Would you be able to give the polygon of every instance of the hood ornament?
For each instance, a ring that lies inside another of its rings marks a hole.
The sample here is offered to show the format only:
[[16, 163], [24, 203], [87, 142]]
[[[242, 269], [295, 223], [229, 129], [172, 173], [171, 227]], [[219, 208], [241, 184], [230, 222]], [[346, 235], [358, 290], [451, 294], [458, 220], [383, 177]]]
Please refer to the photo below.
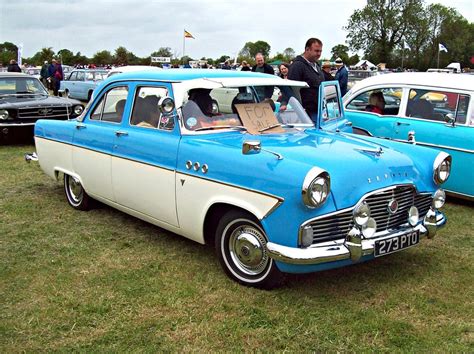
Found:
[[377, 150], [367, 149], [354, 149], [362, 153], [373, 156], [380, 157], [384, 152], [382, 148], [383, 147], [378, 147], [378, 149]]

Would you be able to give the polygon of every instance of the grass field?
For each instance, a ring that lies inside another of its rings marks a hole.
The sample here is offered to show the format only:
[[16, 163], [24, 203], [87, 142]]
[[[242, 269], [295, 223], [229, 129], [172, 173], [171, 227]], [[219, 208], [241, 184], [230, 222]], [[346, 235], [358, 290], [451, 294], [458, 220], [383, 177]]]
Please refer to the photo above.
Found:
[[44, 175], [37, 164], [24, 164], [23, 152], [33, 152], [34, 146], [0, 146], [0, 352], [43, 351], [200, 351], [297, 351], [474, 352], [474, 241], [474, 207], [464, 203], [449, 203], [444, 209], [449, 219], [448, 224], [436, 237], [408, 250], [367, 263], [341, 269], [306, 275], [291, 276], [284, 287], [270, 292], [239, 286], [224, 275], [211, 248], [192, 242], [105, 206], [101, 206], [89, 212], [77, 212], [67, 205], [61, 184]]

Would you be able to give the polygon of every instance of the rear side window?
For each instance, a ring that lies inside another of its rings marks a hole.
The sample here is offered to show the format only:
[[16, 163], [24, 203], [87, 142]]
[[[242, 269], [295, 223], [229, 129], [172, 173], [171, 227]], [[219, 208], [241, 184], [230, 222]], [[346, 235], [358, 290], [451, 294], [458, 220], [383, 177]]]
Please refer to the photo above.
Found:
[[128, 87], [124, 86], [116, 87], [110, 90], [103, 96], [101, 100], [92, 113], [90, 119], [95, 120], [99, 120], [116, 123], [120, 123], [123, 118], [125, 105], [128, 93]]
[[427, 120], [444, 122], [446, 120], [446, 116], [449, 114], [456, 118], [456, 123], [461, 124], [465, 124], [467, 119], [467, 110], [469, 106], [470, 97], [468, 95], [464, 95], [451, 92], [433, 90], [411, 89], [409, 93], [406, 115], [410, 117], [418, 118]]
[[391, 88], [384, 88], [366, 91], [360, 94], [354, 98], [346, 105], [346, 109], [362, 111], [366, 111], [370, 112], [373, 111], [374, 101], [376, 96], [381, 97], [382, 95], [385, 103], [384, 107], [380, 109], [383, 115], [398, 115], [399, 113], [400, 104], [403, 90], [401, 88], [393, 87]]

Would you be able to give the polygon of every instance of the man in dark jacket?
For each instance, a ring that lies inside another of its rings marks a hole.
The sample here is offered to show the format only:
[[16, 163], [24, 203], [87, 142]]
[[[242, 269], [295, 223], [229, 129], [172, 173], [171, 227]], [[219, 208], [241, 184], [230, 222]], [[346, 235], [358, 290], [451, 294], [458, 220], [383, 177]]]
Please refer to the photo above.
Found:
[[21, 72], [21, 69], [17, 63], [14, 59], [11, 59], [9, 64], [7, 68], [7, 72]]
[[337, 68], [337, 72], [335, 78], [335, 79], [339, 81], [339, 85], [341, 90], [341, 95], [343, 96], [347, 93], [348, 89], [348, 71], [346, 67], [345, 67], [341, 58], [337, 58], [335, 62]]
[[310, 117], [316, 124], [318, 109], [319, 86], [324, 80], [324, 76], [322, 70], [317, 63], [322, 53], [322, 42], [316, 38], [309, 38], [305, 45], [305, 50], [303, 54], [296, 57], [289, 69], [288, 79], [302, 81], [306, 82], [309, 86], [309, 88], [302, 88], [300, 92], [303, 106]]
[[[273, 67], [265, 63], [264, 57], [262, 53], [257, 53], [255, 57], [256, 63], [257, 64], [252, 67], [252, 72], [258, 72], [273, 75], [275, 74], [274, 71]], [[267, 86], [262, 89], [256, 88], [257, 93], [258, 93], [260, 101], [264, 100], [266, 98], [270, 98], [272, 97], [274, 88], [270, 86]]]

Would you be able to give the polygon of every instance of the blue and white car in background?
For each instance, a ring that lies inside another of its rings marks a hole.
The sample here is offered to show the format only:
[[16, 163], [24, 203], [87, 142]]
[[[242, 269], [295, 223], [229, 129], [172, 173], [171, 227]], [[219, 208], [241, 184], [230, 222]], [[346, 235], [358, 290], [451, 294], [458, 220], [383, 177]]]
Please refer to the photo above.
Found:
[[78, 99], [84, 101], [89, 101], [95, 88], [105, 79], [107, 78], [108, 71], [96, 69], [74, 69], [65, 79], [61, 81], [59, 92], [63, 97]]
[[[75, 120], [64, 122], [41, 120], [35, 126], [36, 157], [45, 173], [55, 179], [64, 178], [64, 188], [68, 203], [75, 209], [88, 210], [95, 199], [160, 227], [198, 242], [214, 245], [223, 269], [230, 278], [249, 286], [271, 288], [280, 284], [284, 273], [304, 273], [345, 266], [379, 257], [417, 245], [424, 238], [432, 238], [447, 220], [441, 210], [445, 197], [441, 187], [450, 174], [451, 157], [446, 153], [420, 147], [345, 133], [338, 127], [337, 122], [344, 122], [341, 99], [337, 83], [324, 83], [321, 88], [320, 119], [315, 127], [299, 102], [299, 93], [307, 83], [287, 80], [264, 74], [234, 71], [170, 69], [152, 72], [138, 72], [114, 75], [100, 85], [83, 115]], [[258, 93], [270, 87], [280, 92], [275, 110], [285, 105], [287, 110], [274, 112], [272, 102], [260, 100]]]
[[[344, 97], [345, 114], [347, 118], [360, 133], [361, 130], [371, 135], [433, 148], [448, 153], [452, 156], [452, 173], [448, 182], [444, 185], [444, 189], [452, 195], [474, 201], [474, 76], [465, 74], [456, 75], [441, 73], [396, 73], [368, 78], [357, 83]], [[382, 92], [385, 98], [386, 104], [383, 115], [365, 111], [369, 95], [377, 91]]]

